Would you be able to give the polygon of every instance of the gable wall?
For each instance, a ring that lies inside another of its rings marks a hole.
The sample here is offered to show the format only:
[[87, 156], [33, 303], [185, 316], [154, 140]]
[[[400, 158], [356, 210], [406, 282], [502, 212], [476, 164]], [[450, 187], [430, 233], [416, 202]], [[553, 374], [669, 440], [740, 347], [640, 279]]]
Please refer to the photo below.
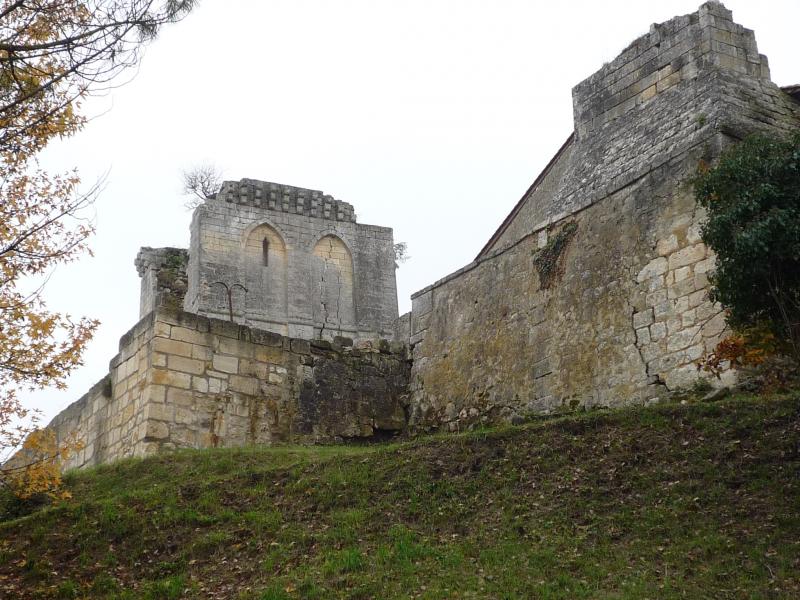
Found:
[[[703, 216], [695, 204], [690, 182], [700, 159], [712, 160], [726, 144], [755, 130], [786, 132], [800, 125], [800, 106], [769, 81], [765, 57], [758, 54], [753, 33], [732, 22], [731, 12], [713, 1], [695, 13], [657, 25], [614, 60], [574, 89], [575, 135], [572, 143], [475, 262], [412, 296], [410, 341], [413, 345], [412, 425], [425, 429], [456, 429], [477, 423], [590, 406], [648, 402], [693, 383], [698, 377], [694, 362], [725, 333], [722, 311], [707, 300], [708, 276], [714, 260], [698, 237]], [[555, 276], [543, 281], [539, 266], [556, 244], [564, 246], [552, 265]]]

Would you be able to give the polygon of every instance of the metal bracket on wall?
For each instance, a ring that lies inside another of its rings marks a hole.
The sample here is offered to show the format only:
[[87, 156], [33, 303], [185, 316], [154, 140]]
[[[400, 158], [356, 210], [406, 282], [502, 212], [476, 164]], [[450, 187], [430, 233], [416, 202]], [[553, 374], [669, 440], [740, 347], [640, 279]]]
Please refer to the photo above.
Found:
[[244, 291], [246, 295], [248, 291], [247, 288], [240, 284], [236, 283], [229, 286], [229, 285], [221, 281], [217, 281], [212, 283], [212, 285], [220, 285], [224, 287], [226, 291], [228, 304], [229, 314], [229, 320], [234, 323], [233, 310], [233, 304], [232, 293], [235, 288], [238, 288]]

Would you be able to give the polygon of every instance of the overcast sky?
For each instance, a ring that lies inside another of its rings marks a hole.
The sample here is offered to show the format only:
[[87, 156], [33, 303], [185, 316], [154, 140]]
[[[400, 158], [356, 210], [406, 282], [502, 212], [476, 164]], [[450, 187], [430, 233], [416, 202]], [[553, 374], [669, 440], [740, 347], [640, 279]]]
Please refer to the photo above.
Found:
[[[187, 20], [163, 30], [127, 84], [85, 106], [96, 117], [81, 134], [48, 150], [42, 163], [51, 170], [78, 167], [87, 186], [107, 172], [107, 185], [95, 207], [97, 234], [91, 243], [95, 256], [55, 271], [46, 294], [52, 309], [99, 318], [103, 324], [86, 355], [86, 365], [74, 373], [65, 392], [49, 391], [28, 395], [26, 401], [44, 410], [47, 421], [106, 374], [120, 337], [138, 321], [139, 279], [132, 263], [140, 246], [188, 246], [190, 213], [182, 207], [180, 172], [202, 162], [214, 162], [228, 179], [253, 178], [320, 190], [353, 204], [360, 222], [393, 227], [396, 241], [406, 242], [412, 258], [397, 271], [401, 313], [410, 309], [409, 295], [471, 261], [572, 130], [571, 88], [597, 70], [654, 23], [697, 10], [699, 0], [628, 1], [602, 0], [548, 2], [504, 0], [203, 0]], [[769, 57], [774, 81], [782, 86], [800, 82], [797, 48], [799, 0], [727, 0], [737, 22], [755, 30], [760, 51]]]

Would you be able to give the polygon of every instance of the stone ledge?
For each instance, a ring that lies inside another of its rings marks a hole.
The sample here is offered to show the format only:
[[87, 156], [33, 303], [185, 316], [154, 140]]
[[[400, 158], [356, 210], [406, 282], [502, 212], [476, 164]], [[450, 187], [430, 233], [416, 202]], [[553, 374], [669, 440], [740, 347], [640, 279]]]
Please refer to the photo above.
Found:
[[[341, 338], [340, 344], [322, 340], [310, 340], [285, 336], [272, 332], [211, 317], [207, 317], [168, 307], [160, 307], [144, 317], [127, 335], [129, 341], [148, 327], [153, 327], [156, 322], [163, 322], [189, 329], [195, 329], [200, 332], [209, 333], [218, 337], [252, 343], [257, 345], [282, 348], [295, 354], [308, 355], [312, 348], [340, 355], [346, 355], [356, 351], [360, 352], [369, 351], [374, 346], [373, 352], [380, 353], [381, 343], [371, 344], [360, 343], [355, 346], [349, 338]], [[405, 353], [405, 349], [394, 348], [388, 353], [401, 355]]]

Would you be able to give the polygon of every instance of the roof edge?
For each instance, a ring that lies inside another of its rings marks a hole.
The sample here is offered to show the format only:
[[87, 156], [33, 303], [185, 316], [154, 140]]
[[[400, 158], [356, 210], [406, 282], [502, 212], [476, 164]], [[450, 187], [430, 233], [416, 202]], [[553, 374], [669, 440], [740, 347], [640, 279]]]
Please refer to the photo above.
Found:
[[475, 260], [482, 258], [492, 247], [499, 239], [509, 226], [521, 209], [527, 199], [533, 192], [538, 187], [567, 148], [575, 138], [575, 132], [573, 131], [534, 181], [525, 192], [512, 210], [477, 255]]

